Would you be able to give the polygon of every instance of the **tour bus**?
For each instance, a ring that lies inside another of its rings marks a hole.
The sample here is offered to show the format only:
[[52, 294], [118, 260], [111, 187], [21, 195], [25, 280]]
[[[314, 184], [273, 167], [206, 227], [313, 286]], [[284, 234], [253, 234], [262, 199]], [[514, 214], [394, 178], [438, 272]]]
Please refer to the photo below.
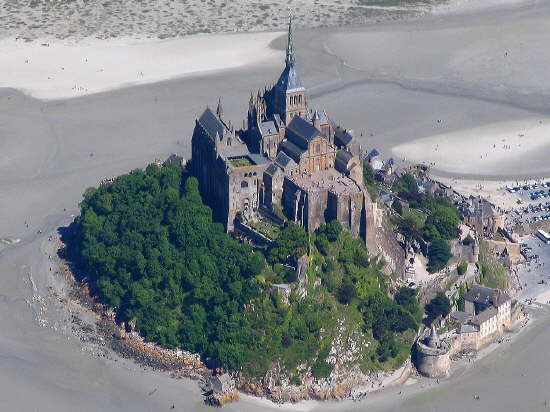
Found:
[[548, 233], [541, 229], [540, 229], [537, 231], [537, 235], [544, 243], [549, 244], [550, 244], [550, 236]]

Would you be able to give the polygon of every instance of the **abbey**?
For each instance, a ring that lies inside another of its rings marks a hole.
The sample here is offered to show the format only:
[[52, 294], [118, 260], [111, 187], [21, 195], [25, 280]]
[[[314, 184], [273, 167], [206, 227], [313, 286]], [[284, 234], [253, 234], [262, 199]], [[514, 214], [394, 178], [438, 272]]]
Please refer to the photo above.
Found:
[[286, 217], [309, 231], [316, 229], [324, 222], [336, 219], [355, 236], [366, 236], [368, 210], [373, 207], [362, 183], [361, 147], [354, 137], [353, 132], [337, 125], [324, 111], [314, 110], [309, 104], [306, 90], [297, 72], [293, 44], [293, 25], [290, 17], [285, 67], [275, 85], [250, 96], [248, 114], [243, 129], [238, 130], [224, 116], [221, 99], [215, 111], [207, 108], [196, 122], [192, 139], [192, 173], [198, 178], [203, 199], [212, 207], [215, 220], [223, 223], [227, 231], [233, 231], [237, 215], [246, 222], [260, 219], [262, 213], [284, 212]]

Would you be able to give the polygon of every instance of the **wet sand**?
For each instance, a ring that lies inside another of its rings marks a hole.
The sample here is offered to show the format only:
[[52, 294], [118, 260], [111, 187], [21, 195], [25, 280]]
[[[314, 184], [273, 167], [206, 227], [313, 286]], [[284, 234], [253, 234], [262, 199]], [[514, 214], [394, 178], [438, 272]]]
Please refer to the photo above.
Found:
[[[174, 152], [189, 156], [193, 122], [207, 104], [216, 105], [218, 95], [224, 96], [225, 115], [239, 125], [245, 115], [250, 91], [276, 79], [283, 62], [274, 65], [258, 64], [159, 83], [122, 89], [67, 100], [39, 101], [12, 89], [0, 89], [0, 237], [21, 238], [21, 242], [0, 250], [0, 383], [3, 390], [0, 405], [3, 410], [155, 411], [168, 409], [172, 404], [184, 411], [203, 411], [201, 395], [194, 381], [170, 379], [163, 374], [142, 370], [130, 362], [99, 359], [84, 351], [74, 338], [38, 324], [37, 315], [49, 297], [49, 286], [62, 287], [61, 281], [51, 274], [46, 248], [49, 235], [70, 221], [70, 215], [76, 213], [84, 189]], [[407, 76], [391, 73], [379, 79], [370, 72], [347, 67], [324, 48], [335, 31], [299, 32], [297, 38], [299, 70], [310, 89], [312, 105], [325, 109], [334, 119], [354, 129], [367, 148], [377, 147], [387, 154], [396, 146], [442, 133], [435, 119], [444, 118], [445, 133], [534, 118], [550, 107], [550, 79], [537, 71], [549, 54], [539, 48], [541, 42], [530, 43], [529, 26], [535, 27], [550, 15], [549, 7], [541, 3], [536, 7], [483, 13], [473, 16], [458, 16], [384, 25], [385, 32], [402, 33], [405, 27], [419, 31], [448, 25], [455, 30], [456, 41], [469, 42], [469, 24], [476, 25], [478, 36], [490, 38], [507, 30], [525, 44], [521, 52], [532, 57], [517, 67], [502, 94], [467, 71], [460, 72], [462, 89], [444, 87], [450, 74], [427, 87], [426, 82], [402, 81]], [[540, 411], [550, 382], [550, 359], [545, 355], [550, 337], [548, 314], [507, 349], [497, 351], [466, 372], [426, 391], [414, 385], [375, 395], [363, 403], [330, 403], [314, 406], [317, 410], [437, 411], [467, 410]], [[446, 59], [438, 59], [450, 49], [444, 37], [431, 43], [431, 55], [409, 53], [401, 67], [425, 67], [429, 78], [437, 68], [444, 71]], [[541, 146], [536, 156], [528, 161], [520, 156], [508, 161], [507, 173], [548, 172], [548, 146]], [[226, 409], [230, 411], [267, 410], [264, 404], [244, 398]], [[340, 31], [357, 37], [364, 32], [365, 44], [379, 50], [377, 42], [371, 43], [369, 29]], [[333, 55], [348, 56], [355, 43], [329, 46]], [[391, 44], [404, 38], [397, 35], [382, 39], [388, 52], [395, 50]], [[470, 170], [475, 176], [494, 175], [495, 168]], [[383, 56], [373, 60], [365, 53], [362, 60], [383, 66]], [[49, 310], [48, 318], [56, 319], [58, 308]], [[273, 45], [281, 49], [284, 39], [278, 39]], [[478, 402], [472, 399], [474, 393], [484, 394]], [[537, 78], [542, 83], [538, 91], [533, 87]], [[425, 62], [432, 58], [433, 69]], [[534, 79], [527, 74], [532, 66]]]

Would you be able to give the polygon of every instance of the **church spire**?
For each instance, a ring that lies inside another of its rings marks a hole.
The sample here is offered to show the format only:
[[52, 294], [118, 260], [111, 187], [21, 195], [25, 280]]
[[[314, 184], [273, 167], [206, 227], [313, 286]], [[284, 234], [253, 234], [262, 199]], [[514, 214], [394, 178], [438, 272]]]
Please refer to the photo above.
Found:
[[289, 15], [288, 39], [287, 43], [286, 58], [286, 65], [289, 66], [293, 66], [295, 61], [293, 46], [293, 35], [292, 14], [292, 10]]

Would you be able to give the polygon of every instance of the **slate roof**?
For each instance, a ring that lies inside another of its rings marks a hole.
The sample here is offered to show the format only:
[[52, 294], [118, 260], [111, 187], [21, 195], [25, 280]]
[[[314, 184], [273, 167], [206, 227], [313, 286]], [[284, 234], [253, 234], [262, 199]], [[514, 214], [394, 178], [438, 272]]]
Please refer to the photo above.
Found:
[[305, 89], [295, 69], [294, 64], [287, 64], [287, 65], [281, 74], [276, 84], [276, 88], [286, 93]]
[[451, 318], [455, 321], [461, 323], [463, 323], [472, 319], [472, 315], [462, 311], [456, 311], [451, 314]]
[[470, 333], [477, 332], [477, 330], [473, 325], [469, 324], [461, 324], [459, 329], [459, 333]]
[[292, 140], [296, 144], [300, 146], [305, 149], [307, 149], [307, 144], [304, 148], [303, 142], [298, 141], [301, 139], [292, 139], [296, 136], [303, 138], [307, 142], [309, 142], [316, 137], [323, 134], [310, 123], [304, 119], [299, 116], [295, 116], [292, 120], [287, 127], [287, 131], [290, 131], [288, 138]]
[[250, 153], [246, 155], [252, 160], [252, 162], [256, 164], [256, 165], [260, 165], [265, 164], [269, 162], [269, 159], [262, 155], [255, 153]]
[[280, 166], [284, 168], [284, 167], [288, 166], [288, 165], [292, 160], [291, 158], [287, 156], [284, 152], [279, 152], [276, 157], [274, 161], [276, 163]]
[[479, 326], [497, 314], [498, 310], [494, 307], [489, 307], [474, 317], [472, 321], [470, 322], [474, 325]]
[[208, 106], [200, 117], [198, 121], [199, 123], [204, 129], [212, 139], [216, 139], [216, 133], [220, 139], [223, 138], [224, 129], [224, 125], [218, 118], [211, 110]]
[[353, 155], [345, 150], [339, 150], [336, 155], [336, 160], [338, 160], [342, 162], [347, 165], [347, 164], [349, 161], [353, 156]]
[[300, 161], [301, 155], [307, 150], [302, 148], [301, 148], [296, 145], [290, 141], [288, 140], [284, 140], [280, 145], [279, 147], [291, 158], [296, 162], [299, 163]]
[[465, 300], [470, 302], [482, 305], [494, 305], [495, 307], [499, 307], [511, 298], [505, 293], [499, 290], [486, 287], [479, 285], [474, 285], [465, 295]]
[[353, 140], [353, 136], [352, 131], [350, 131], [340, 128], [342, 127], [337, 127], [335, 130], [335, 135], [334, 135], [336, 142], [339, 146], [346, 146]]
[[266, 136], [273, 135], [278, 133], [277, 127], [273, 121], [265, 121], [260, 124], [260, 131], [262, 136]]
[[280, 170], [277, 166], [276, 164], [272, 163], [267, 167], [266, 172], [268, 175], [273, 176]]
[[367, 157], [369, 160], [375, 157], [380, 156], [380, 152], [376, 149], [373, 149], [367, 156]]

